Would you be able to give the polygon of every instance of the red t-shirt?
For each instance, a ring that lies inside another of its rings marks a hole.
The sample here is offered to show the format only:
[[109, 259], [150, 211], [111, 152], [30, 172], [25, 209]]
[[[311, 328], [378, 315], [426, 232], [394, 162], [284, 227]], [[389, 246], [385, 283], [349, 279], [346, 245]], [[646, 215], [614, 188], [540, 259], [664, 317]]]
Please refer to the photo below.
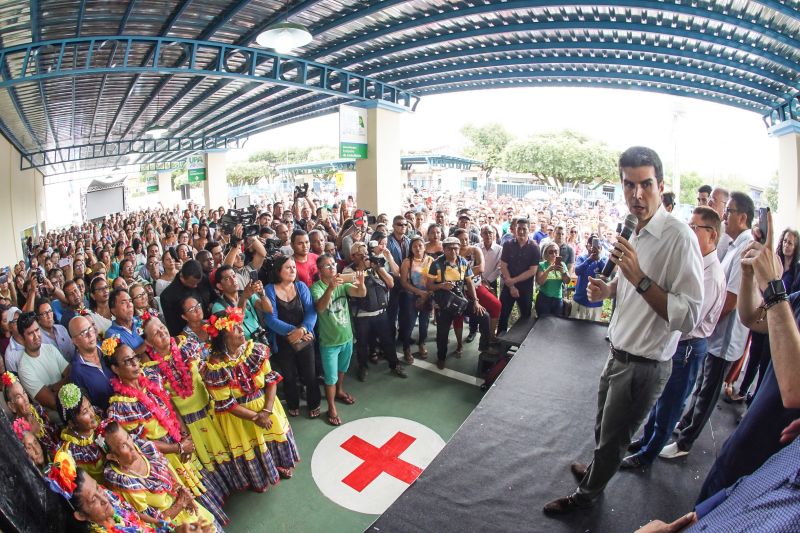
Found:
[[318, 256], [310, 251], [307, 255], [307, 259], [305, 263], [301, 263], [295, 259], [297, 274], [297, 279], [305, 284], [310, 288], [318, 276], [318, 270], [316, 264]]

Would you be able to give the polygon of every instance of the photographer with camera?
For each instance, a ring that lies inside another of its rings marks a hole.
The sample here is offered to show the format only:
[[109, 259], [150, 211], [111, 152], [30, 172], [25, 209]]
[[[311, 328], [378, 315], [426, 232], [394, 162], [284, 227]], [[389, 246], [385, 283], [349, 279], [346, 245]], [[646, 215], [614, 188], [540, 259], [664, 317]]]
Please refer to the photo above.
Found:
[[535, 306], [537, 317], [549, 314], [561, 316], [563, 307], [563, 287], [570, 279], [567, 269], [567, 265], [559, 254], [559, 246], [555, 241], [550, 241], [543, 248], [544, 261], [540, 262], [536, 275], [536, 282], [539, 286], [539, 292], [536, 299]]
[[224, 265], [212, 272], [211, 279], [213, 285], [221, 296], [211, 304], [211, 313], [217, 313], [231, 307], [236, 307], [242, 309], [244, 313], [242, 327], [246, 340], [254, 339], [263, 343], [264, 339], [260, 338], [265, 333], [259, 318], [259, 313], [272, 313], [271, 303], [266, 296], [262, 283], [257, 279], [251, 279], [242, 291], [239, 291], [237, 276], [233, 268], [229, 265]]
[[457, 237], [448, 237], [443, 242], [444, 254], [432, 262], [428, 272], [427, 288], [434, 293], [434, 300], [437, 305], [436, 313], [437, 323], [437, 367], [444, 370], [447, 353], [449, 333], [455, 318], [464, 315], [478, 322], [480, 334], [479, 347], [480, 352], [492, 353], [489, 344], [491, 336], [489, 315], [479, 302], [472, 279], [473, 273], [466, 260], [459, 255], [461, 243]]
[[[237, 279], [237, 291], [244, 291], [253, 280], [258, 278], [258, 273], [263, 265], [267, 257], [267, 252], [263, 244], [257, 236], [244, 236], [244, 225], [238, 224], [234, 227], [230, 237], [230, 246], [223, 263], [232, 267]], [[250, 263], [246, 262], [248, 251], [250, 255]]]
[[[393, 277], [385, 270], [385, 259], [370, 254], [366, 245], [360, 242], [353, 244], [352, 252], [353, 263], [343, 270], [344, 274], [364, 272], [364, 280], [367, 290], [366, 296], [361, 298], [351, 298], [351, 307], [354, 318], [356, 342], [356, 351], [358, 363], [358, 377], [360, 381], [365, 381], [368, 374], [367, 362], [369, 358], [370, 341], [376, 339], [388, 362], [392, 373], [401, 378], [407, 378], [406, 373], [400, 365], [396, 353], [387, 311], [390, 291], [394, 284]], [[371, 361], [377, 364], [377, 357]]]

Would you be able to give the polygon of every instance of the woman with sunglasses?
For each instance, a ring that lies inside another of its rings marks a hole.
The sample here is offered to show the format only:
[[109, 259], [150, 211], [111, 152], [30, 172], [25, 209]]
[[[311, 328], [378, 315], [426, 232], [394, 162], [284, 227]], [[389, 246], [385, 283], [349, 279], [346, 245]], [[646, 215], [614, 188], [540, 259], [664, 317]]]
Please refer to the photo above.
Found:
[[570, 279], [566, 265], [558, 255], [559, 245], [552, 241], [544, 246], [543, 256], [544, 260], [539, 264], [539, 268], [536, 274], [536, 280], [539, 290], [535, 305], [537, 316], [542, 316], [548, 314], [561, 315], [563, 307], [563, 287]]

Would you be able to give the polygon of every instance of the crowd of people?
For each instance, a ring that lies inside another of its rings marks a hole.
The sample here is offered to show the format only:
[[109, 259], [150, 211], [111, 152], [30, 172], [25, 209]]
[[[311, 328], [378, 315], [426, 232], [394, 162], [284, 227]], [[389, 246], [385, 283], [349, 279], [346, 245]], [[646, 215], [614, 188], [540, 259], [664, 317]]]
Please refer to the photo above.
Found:
[[[509, 328], [514, 307], [520, 318], [550, 314], [590, 320], [600, 320], [604, 299], [617, 302], [609, 331], [613, 351], [601, 381], [604, 410], [598, 415], [597, 446], [592, 464], [572, 466], [580, 485], [574, 494], [546, 505], [545, 513], [562, 513], [590, 505], [618, 468], [641, 468], [660, 456], [669, 459], [688, 454], [723, 391], [729, 401], [750, 401], [749, 387], [759, 374], [751, 412], [766, 394], [783, 418], [758, 437], [759, 451], [718, 467], [703, 494], [709, 496], [756, 469], [779, 449], [780, 433], [798, 414], [780, 404], [778, 365], [771, 366], [766, 320], [751, 320], [753, 268], [742, 267], [742, 252], [756, 252], [752, 235], [754, 204], [746, 194], [702, 187], [689, 225], [673, 216], [656, 157], [638, 152], [619, 163], [627, 207], [604, 200], [530, 200], [473, 193], [453, 194], [406, 188], [403, 212], [374, 214], [358, 208], [352, 197], [304, 192], [255, 200], [249, 221], [229, 214], [225, 206], [209, 211], [195, 205], [125, 213], [55, 231], [27, 243], [26, 260], [6, 268], [0, 279], [0, 345], [5, 405], [24, 450], [52, 487], [69, 501], [76, 518], [103, 532], [118, 524], [146, 530], [221, 530], [229, 520], [222, 506], [231, 493], [247, 490], [262, 492], [290, 477], [300, 458], [290, 420], [304, 413], [336, 427], [344, 422], [337, 404], [352, 405], [357, 399], [345, 389], [345, 379], [355, 353], [355, 375], [363, 382], [385, 362], [391, 375], [407, 379], [406, 365], [427, 357], [428, 329], [435, 326], [436, 366], [441, 369], [477, 338], [480, 353], [499, 355], [498, 336]], [[785, 230], [778, 248], [785, 288], [799, 289], [798, 232]], [[638, 239], [617, 238], [618, 224], [628, 210], [639, 218]], [[738, 391], [733, 390], [752, 328], [746, 376]], [[609, 260], [620, 274], [608, 284], [598, 278]], [[624, 386], [634, 386], [636, 399], [618, 391]], [[624, 364], [624, 380], [608, 380]], [[630, 173], [630, 168], [654, 170], [655, 175]], [[632, 437], [647, 418], [642, 437]], [[676, 425], [679, 437], [667, 445]]]

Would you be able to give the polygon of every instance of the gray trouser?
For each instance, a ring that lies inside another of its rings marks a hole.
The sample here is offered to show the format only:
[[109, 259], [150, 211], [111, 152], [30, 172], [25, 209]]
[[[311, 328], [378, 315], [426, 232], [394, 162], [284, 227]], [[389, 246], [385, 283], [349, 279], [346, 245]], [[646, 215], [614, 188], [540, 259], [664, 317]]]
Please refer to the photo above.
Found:
[[610, 356], [601, 375], [598, 393], [598, 410], [596, 418], [595, 433], [596, 445], [591, 463], [574, 496], [579, 502], [588, 503], [601, 493], [608, 482], [618, 470], [633, 437], [660, 396], [670, 376], [672, 369], [672, 360], [656, 363], [634, 362], [624, 363]]

